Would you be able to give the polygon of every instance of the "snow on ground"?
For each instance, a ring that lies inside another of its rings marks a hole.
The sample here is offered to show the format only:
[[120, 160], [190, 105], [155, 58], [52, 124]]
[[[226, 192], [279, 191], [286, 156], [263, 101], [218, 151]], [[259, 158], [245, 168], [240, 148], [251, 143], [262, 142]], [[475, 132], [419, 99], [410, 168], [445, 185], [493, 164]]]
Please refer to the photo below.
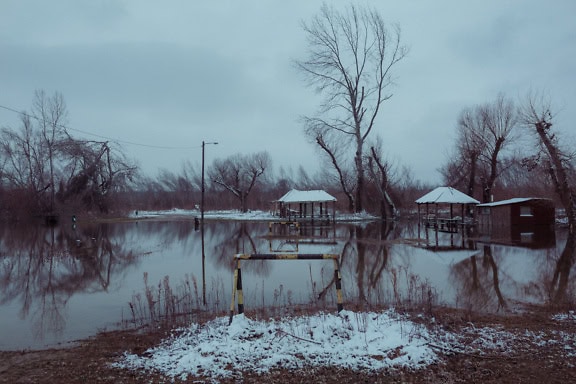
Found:
[[157, 370], [169, 376], [184, 378], [189, 374], [196, 376], [225, 377], [244, 371], [263, 373], [278, 367], [293, 369], [312, 366], [338, 366], [358, 370], [377, 370], [393, 366], [424, 367], [438, 359], [429, 342], [431, 337], [426, 328], [410, 321], [391, 311], [380, 313], [357, 313], [343, 310], [340, 314], [321, 314], [291, 318], [285, 318], [278, 321], [261, 321], [251, 320], [243, 315], [236, 315], [229, 327], [227, 317], [218, 318], [203, 325], [194, 324], [177, 337], [168, 340], [141, 356], [126, 354], [116, 366], [134, 369]]
[[[378, 313], [343, 311], [338, 314], [320, 314], [265, 321], [252, 320], [242, 315], [236, 315], [229, 327], [227, 317], [221, 317], [201, 325], [193, 324], [188, 328], [179, 330], [177, 335], [140, 355], [126, 353], [114, 366], [121, 368], [144, 371], [158, 371], [169, 377], [185, 379], [190, 375], [215, 379], [227, 377], [241, 378], [243, 372], [265, 373], [274, 368], [294, 369], [316, 367], [342, 367], [365, 372], [393, 368], [420, 369], [440, 360], [442, 353], [489, 354], [503, 356], [514, 353], [518, 348], [529, 349], [552, 343], [563, 346], [567, 358], [576, 358], [576, 334], [563, 332], [546, 333], [526, 331], [512, 332], [497, 328], [484, 327], [480, 328], [466, 327], [458, 335], [439, 329], [431, 330], [392, 310]], [[571, 316], [556, 319], [556, 321], [572, 321]]]
[[[204, 218], [210, 220], [244, 220], [263, 221], [278, 220], [278, 217], [267, 211], [255, 210], [246, 212], [242, 212], [238, 210], [216, 210], [214, 211], [205, 211]], [[131, 218], [139, 218], [174, 217], [200, 217], [201, 213], [199, 210], [170, 209], [172, 210], [146, 211], [132, 211], [128, 216]], [[373, 220], [378, 218], [365, 212], [355, 214], [341, 213], [336, 213], [336, 221], [354, 221]]]

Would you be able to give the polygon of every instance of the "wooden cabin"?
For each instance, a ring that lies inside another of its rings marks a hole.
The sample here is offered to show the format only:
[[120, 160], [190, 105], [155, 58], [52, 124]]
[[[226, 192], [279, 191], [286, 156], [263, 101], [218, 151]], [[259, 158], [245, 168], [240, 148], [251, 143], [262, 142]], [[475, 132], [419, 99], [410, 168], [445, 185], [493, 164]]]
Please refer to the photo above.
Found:
[[274, 203], [274, 211], [275, 215], [287, 221], [306, 222], [330, 222], [335, 220], [335, 208], [336, 198], [322, 190], [311, 190], [303, 191], [292, 189]]
[[481, 204], [477, 205], [477, 227], [480, 235], [487, 235], [498, 242], [533, 247], [546, 247], [555, 241], [554, 233], [555, 213], [555, 208], [552, 200], [544, 198], [514, 198], [507, 200]]
[[514, 198], [512, 199], [489, 203], [485, 203], [477, 205], [477, 218], [479, 226], [499, 227], [520, 226], [530, 226], [539, 225], [550, 226], [554, 224], [555, 218], [555, 208], [553, 203], [550, 199], [540, 198]]

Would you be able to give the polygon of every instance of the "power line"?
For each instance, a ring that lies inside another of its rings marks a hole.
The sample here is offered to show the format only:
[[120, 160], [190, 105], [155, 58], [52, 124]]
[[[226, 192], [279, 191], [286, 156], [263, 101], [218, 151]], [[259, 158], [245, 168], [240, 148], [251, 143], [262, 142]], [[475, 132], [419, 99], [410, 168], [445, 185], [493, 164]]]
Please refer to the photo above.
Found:
[[[177, 150], [181, 150], [196, 149], [201, 148], [201, 145], [184, 147], [168, 146], [162, 146], [139, 143], [129, 141], [125, 140], [117, 139], [93, 133], [86, 131], [65, 126], [61, 124], [57, 124], [57, 126], [65, 130], [69, 130], [100, 138], [120, 143], [143, 147], [158, 149]], [[0, 105], [0, 108], [22, 115], [32, 118], [39, 121], [44, 121], [44, 120], [34, 115], [21, 111], [2, 105]]]

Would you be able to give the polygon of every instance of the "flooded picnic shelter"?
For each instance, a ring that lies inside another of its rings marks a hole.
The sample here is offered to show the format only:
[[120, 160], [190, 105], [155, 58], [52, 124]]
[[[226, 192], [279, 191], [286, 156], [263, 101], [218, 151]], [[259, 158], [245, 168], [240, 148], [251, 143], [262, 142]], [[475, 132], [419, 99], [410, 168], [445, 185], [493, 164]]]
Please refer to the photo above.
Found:
[[418, 215], [419, 219], [425, 226], [435, 228], [436, 230], [450, 232], [457, 232], [459, 228], [468, 225], [473, 225], [473, 221], [471, 218], [469, 207], [475, 206], [481, 202], [451, 187], [446, 186], [442, 187], [438, 187], [415, 201], [418, 207]]
[[336, 198], [325, 191], [321, 190], [300, 190], [292, 189], [283, 196], [274, 202], [274, 211], [275, 215], [288, 221], [319, 223], [324, 222], [333, 222], [335, 219], [335, 208]]

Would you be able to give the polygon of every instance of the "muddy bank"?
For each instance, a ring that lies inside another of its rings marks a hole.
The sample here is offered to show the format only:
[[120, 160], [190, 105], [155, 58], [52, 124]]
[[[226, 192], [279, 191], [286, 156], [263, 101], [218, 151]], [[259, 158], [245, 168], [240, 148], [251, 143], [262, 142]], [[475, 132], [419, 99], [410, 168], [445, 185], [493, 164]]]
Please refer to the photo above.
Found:
[[[375, 373], [359, 372], [336, 368], [327, 368], [299, 371], [275, 370], [264, 376], [256, 376], [248, 372], [243, 373], [243, 382], [280, 383], [312, 382], [323, 383], [339, 382], [344, 383], [394, 383], [398, 382], [429, 383], [441, 382], [448, 383], [494, 382], [503, 383], [556, 383], [576, 382], [576, 350], [569, 350], [552, 340], [559, 333], [575, 336], [576, 332], [576, 323], [572, 321], [553, 321], [547, 311], [535, 311], [527, 314], [506, 316], [481, 315], [445, 309], [434, 312], [435, 324], [456, 333], [466, 328], [494, 327], [521, 335], [527, 332], [538, 332], [543, 335], [538, 347], [530, 343], [524, 343], [521, 338], [513, 345], [506, 346], [510, 352], [505, 354], [477, 349], [460, 352], [451, 350], [441, 351], [441, 362], [415, 372], [399, 370]], [[68, 348], [24, 352], [20, 351], [0, 352], [0, 383], [114, 383], [171, 382], [171, 378], [148, 372], [135, 372], [111, 367], [110, 363], [114, 362], [126, 351], [137, 354], [145, 354], [147, 349], [154, 346], [173, 332], [169, 329], [153, 328], [144, 328], [137, 330], [118, 331], [102, 333]], [[210, 382], [210, 378], [190, 378], [185, 382]], [[220, 381], [232, 383], [234, 379]]]

